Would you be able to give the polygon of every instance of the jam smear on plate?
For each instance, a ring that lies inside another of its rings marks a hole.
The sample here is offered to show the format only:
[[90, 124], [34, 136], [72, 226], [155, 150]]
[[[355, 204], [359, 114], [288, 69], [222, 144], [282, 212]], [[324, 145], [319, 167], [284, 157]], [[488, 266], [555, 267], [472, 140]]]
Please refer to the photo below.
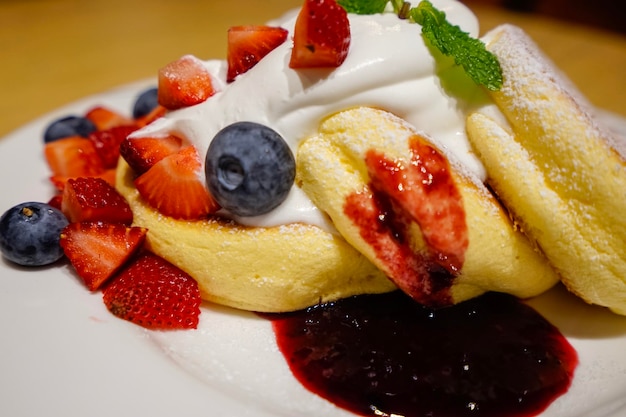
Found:
[[555, 327], [529, 306], [510, 295], [490, 293], [448, 308], [436, 309], [425, 308], [399, 291], [390, 294], [357, 296], [291, 313], [262, 315], [272, 320], [278, 344], [296, 378], [309, 390], [343, 408], [363, 416], [449, 417], [454, 416], [527, 417], [539, 414], [554, 400], [569, 389], [578, 360], [575, 350]]

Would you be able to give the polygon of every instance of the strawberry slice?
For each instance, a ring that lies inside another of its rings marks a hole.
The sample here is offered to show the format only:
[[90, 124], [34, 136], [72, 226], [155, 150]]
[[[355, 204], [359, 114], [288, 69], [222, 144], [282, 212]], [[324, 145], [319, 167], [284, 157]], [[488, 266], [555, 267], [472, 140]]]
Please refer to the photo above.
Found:
[[348, 54], [351, 38], [349, 22], [346, 11], [333, 0], [306, 0], [297, 18], [294, 30], [294, 44], [289, 65], [292, 68], [337, 67], [342, 64]]
[[62, 199], [62, 211], [70, 222], [93, 221], [100, 221], [130, 225], [133, 220], [133, 214], [129, 205], [125, 198], [111, 185], [101, 178], [89, 177], [82, 177], [74, 179], [69, 179], [64, 189]]
[[155, 164], [146, 172], [137, 178], [134, 183], [139, 193], [148, 203], [162, 214], [179, 219], [185, 219], [189, 220], [198, 219], [218, 210], [219, 206], [210, 194], [203, 181], [204, 176], [200, 159], [194, 146], [186, 146], [176, 153], [166, 157]]
[[167, 113], [167, 109], [164, 106], [158, 105], [152, 111], [144, 116], [135, 119], [135, 124], [140, 128], [145, 126], [151, 123], [155, 120], [162, 117]]
[[171, 110], [194, 105], [204, 101], [216, 92], [213, 86], [212, 78], [209, 72], [203, 64], [201, 60], [191, 55], [186, 55], [170, 63], [158, 71], [158, 103], [167, 109]]
[[51, 175], [50, 180], [53, 185], [58, 191], [63, 192], [68, 180], [72, 179], [89, 177], [90, 178], [100, 178], [108, 183], [113, 186], [115, 186], [116, 178], [116, 168], [111, 168], [105, 170], [99, 174], [87, 176], [83, 175], [73, 176]]
[[44, 154], [49, 167], [53, 175], [65, 177], [92, 176], [97, 176], [105, 171], [103, 164], [96, 150], [94, 145], [89, 139], [79, 136], [69, 137], [46, 143], [44, 150]]
[[61, 233], [60, 242], [65, 254], [70, 261], [77, 273], [89, 290], [93, 291], [99, 288], [141, 247], [145, 239], [147, 229], [138, 227], [129, 227], [119, 223], [93, 222], [80, 222], [69, 224]]
[[85, 117], [93, 122], [96, 126], [98, 130], [106, 130], [116, 126], [131, 125], [135, 122], [133, 120], [118, 112], [107, 107], [101, 106], [97, 106], [90, 109], [85, 115]]
[[201, 298], [197, 282], [186, 273], [170, 263], [154, 254], [146, 252], [130, 263], [103, 291], [103, 301], [111, 313], [118, 317], [149, 329], [169, 330], [180, 329], [196, 329], [199, 321]]
[[232, 82], [238, 75], [246, 72], [255, 65], [266, 55], [286, 40], [288, 35], [288, 31], [281, 27], [277, 27], [258, 25], [248, 25], [244, 26], [236, 26], [229, 28], [227, 37], [228, 41], [227, 58], [228, 67], [227, 74], [227, 81]]
[[141, 175], [149, 169], [156, 163], [165, 157], [175, 153], [181, 149], [182, 143], [182, 139], [172, 135], [162, 138], [143, 137], [135, 138], [127, 138], [123, 140], [120, 146], [120, 154], [137, 175]]
[[94, 145], [96, 151], [102, 160], [105, 169], [114, 168], [116, 167], [120, 154], [120, 145], [125, 138], [138, 128], [134, 125], [119, 125], [103, 130], [96, 131], [91, 133], [88, 138]]

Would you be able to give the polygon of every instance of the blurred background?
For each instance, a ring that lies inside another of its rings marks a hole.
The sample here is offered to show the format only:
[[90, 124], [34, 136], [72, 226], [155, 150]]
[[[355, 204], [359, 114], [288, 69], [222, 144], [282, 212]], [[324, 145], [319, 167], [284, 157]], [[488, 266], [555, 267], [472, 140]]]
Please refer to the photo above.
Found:
[[[229, 26], [241, 24], [260, 24], [302, 4], [302, 0], [203, 0], [0, 0], [0, 137], [28, 122], [72, 101], [138, 80], [157, 76], [157, 69], [185, 54], [193, 54], [203, 59], [226, 57], [226, 31]], [[624, 69], [626, 65], [626, 19], [619, 0], [461, 0], [478, 15], [482, 33], [501, 23], [509, 22], [523, 27], [596, 106], [626, 116], [626, 78]]]
[[618, 0], [596, 0], [592, 1], [586, 0], [460, 0], [471, 7], [472, 5], [489, 6], [524, 13], [550, 17], [575, 23], [583, 24], [626, 34], [626, 10], [622, 1]]

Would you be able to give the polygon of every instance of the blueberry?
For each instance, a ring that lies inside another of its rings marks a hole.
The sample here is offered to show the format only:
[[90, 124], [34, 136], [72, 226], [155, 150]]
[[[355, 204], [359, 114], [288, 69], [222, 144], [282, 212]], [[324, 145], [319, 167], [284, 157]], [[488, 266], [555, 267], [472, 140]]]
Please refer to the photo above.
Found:
[[217, 133], [210, 145], [206, 157], [206, 177], [209, 190], [221, 207], [239, 216], [253, 216], [267, 213], [284, 201], [292, 186], [295, 176], [295, 159], [288, 145], [280, 135], [269, 127], [254, 122], [237, 122], [226, 127]]
[[134, 103], [132, 114], [135, 119], [148, 115], [151, 111], [157, 107], [158, 103], [158, 89], [155, 87], [146, 90], [139, 94]]
[[84, 117], [71, 115], [56, 120], [48, 126], [44, 133], [44, 142], [46, 143], [70, 136], [77, 136], [88, 137], [90, 133], [98, 129], [92, 121]]
[[68, 225], [68, 221], [61, 211], [47, 204], [38, 202], [27, 202], [15, 206], [6, 211], [0, 218], [0, 250], [5, 258], [15, 263], [26, 266], [38, 266], [45, 265], [55, 262], [63, 256], [63, 251], [59, 243], [60, 235], [63, 228]]

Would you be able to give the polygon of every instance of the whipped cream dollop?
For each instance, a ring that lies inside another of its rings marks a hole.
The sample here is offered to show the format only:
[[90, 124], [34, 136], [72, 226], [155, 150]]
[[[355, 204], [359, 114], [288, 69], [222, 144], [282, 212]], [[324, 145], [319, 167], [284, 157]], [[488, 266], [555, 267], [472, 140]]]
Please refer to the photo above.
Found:
[[[291, 37], [263, 58], [258, 64], [231, 83], [226, 82], [227, 63], [222, 60], [210, 60], [203, 63], [213, 76], [217, 93], [202, 103], [170, 113], [132, 135], [158, 137], [173, 134], [194, 145], [203, 158], [215, 133], [228, 125], [240, 121], [253, 121], [269, 126], [283, 136], [295, 154], [300, 141], [315, 133], [320, 121], [328, 115], [354, 106], [371, 106], [389, 111], [404, 119], [451, 153], [469, 170], [484, 180], [484, 167], [472, 152], [465, 131], [465, 116], [469, 110], [487, 102], [486, 94], [451, 59], [428, 47], [421, 35], [421, 26], [399, 18], [393, 12], [374, 15], [350, 15], [351, 44], [347, 58], [338, 68], [290, 69], [289, 63], [292, 46]], [[265, 215], [245, 218], [233, 217], [242, 224], [266, 227], [298, 222], [316, 225], [328, 230], [332, 228], [327, 219], [295, 184], [287, 199], [275, 210]], [[445, 12], [448, 20], [473, 36], [478, 34], [477, 18], [467, 7], [454, 0], [432, 0], [434, 6]], [[294, 10], [269, 24], [286, 28], [292, 35], [298, 11]]]

